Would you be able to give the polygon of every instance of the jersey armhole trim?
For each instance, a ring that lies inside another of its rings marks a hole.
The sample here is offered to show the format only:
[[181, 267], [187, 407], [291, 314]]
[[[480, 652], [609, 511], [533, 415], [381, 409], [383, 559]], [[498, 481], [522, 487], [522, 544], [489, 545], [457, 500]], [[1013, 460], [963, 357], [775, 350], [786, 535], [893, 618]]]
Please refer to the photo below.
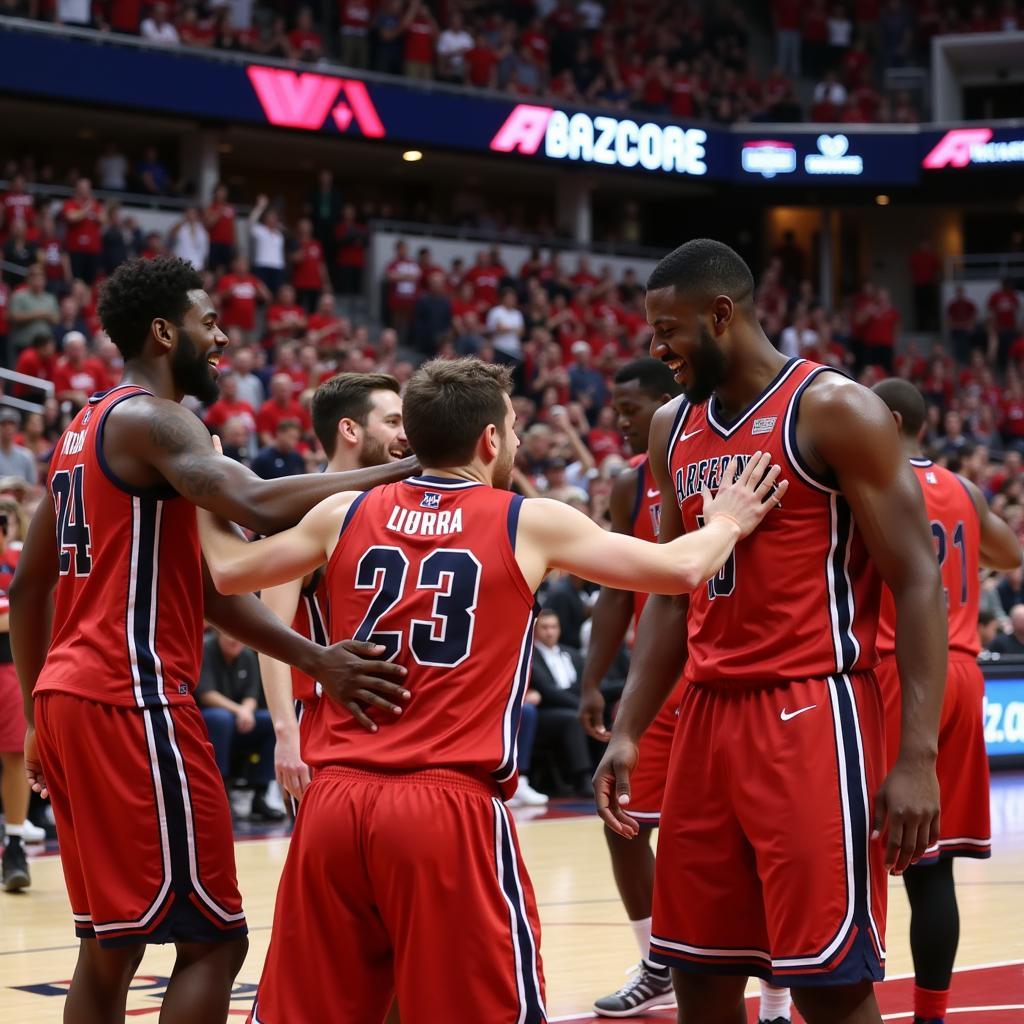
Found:
[[369, 492], [365, 491], [358, 494], [356, 498], [351, 503], [345, 515], [343, 522], [339, 531], [339, 541], [344, 534], [351, 522], [357, 509], [366, 497]]
[[513, 494], [508, 508], [507, 517], [507, 527], [510, 547], [514, 555], [515, 554], [519, 519], [522, 503], [524, 499], [522, 495], [517, 494]]
[[157, 485], [153, 487], [135, 487], [122, 480], [111, 468], [104, 454], [103, 443], [106, 420], [110, 412], [124, 401], [137, 397], [151, 394], [143, 389], [141, 389], [118, 397], [107, 406], [100, 415], [94, 441], [95, 454], [101, 470], [110, 483], [120, 491], [136, 497], [160, 500], [171, 500], [181, 495], [169, 484], [163, 486]]
[[825, 482], [801, 457], [797, 441], [797, 427], [800, 401], [807, 387], [823, 373], [840, 373], [832, 367], [820, 366], [811, 371], [792, 396], [786, 409], [783, 433], [783, 445], [786, 456], [792, 467], [806, 484], [816, 490], [831, 495], [836, 495], [840, 493], [838, 489]]
[[637, 521], [642, 511], [645, 494], [646, 484], [646, 474], [645, 470], [646, 462], [641, 462], [636, 468], [637, 477], [636, 488], [631, 518], [631, 525], [635, 533]]
[[686, 419], [689, 412], [692, 407], [688, 401], [684, 399], [680, 404], [673, 421], [666, 452], [666, 459], [669, 478], [671, 479], [672, 475], [672, 456], [674, 448], [677, 442], [678, 436], [685, 424]]

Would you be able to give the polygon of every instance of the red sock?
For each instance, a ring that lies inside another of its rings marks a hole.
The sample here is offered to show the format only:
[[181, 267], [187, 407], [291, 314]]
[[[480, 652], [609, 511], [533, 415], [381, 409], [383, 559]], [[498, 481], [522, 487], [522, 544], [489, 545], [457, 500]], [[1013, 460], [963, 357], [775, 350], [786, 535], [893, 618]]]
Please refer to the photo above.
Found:
[[943, 990], [933, 990], [921, 988], [915, 985], [914, 990], [914, 1012], [916, 1017], [926, 1020], [944, 1019], [946, 1013], [949, 996], [949, 989]]

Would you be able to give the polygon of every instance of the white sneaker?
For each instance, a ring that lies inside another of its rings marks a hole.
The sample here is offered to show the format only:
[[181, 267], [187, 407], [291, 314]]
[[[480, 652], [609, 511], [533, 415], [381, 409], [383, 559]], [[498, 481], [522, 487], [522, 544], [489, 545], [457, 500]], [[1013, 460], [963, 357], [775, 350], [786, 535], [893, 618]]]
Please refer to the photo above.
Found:
[[23, 822], [22, 829], [22, 839], [23, 843], [41, 843], [46, 841], [46, 830], [37, 826], [27, 819]]
[[516, 793], [508, 800], [509, 806], [528, 806], [537, 807], [547, 805], [549, 800], [548, 796], [532, 788], [525, 776], [519, 776]]

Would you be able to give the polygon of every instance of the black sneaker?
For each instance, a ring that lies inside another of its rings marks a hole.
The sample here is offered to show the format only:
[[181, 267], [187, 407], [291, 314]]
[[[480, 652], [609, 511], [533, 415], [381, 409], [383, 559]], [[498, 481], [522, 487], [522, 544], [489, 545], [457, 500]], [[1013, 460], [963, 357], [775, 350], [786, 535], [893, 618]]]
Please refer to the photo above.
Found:
[[650, 966], [646, 961], [641, 961], [633, 971], [630, 980], [620, 990], [595, 1002], [594, 1009], [598, 1016], [620, 1018], [644, 1015], [650, 1009], [676, 1007], [676, 1001], [669, 969]]
[[20, 837], [11, 837], [4, 847], [2, 858], [2, 882], [4, 890], [8, 892], [18, 892], [30, 886], [31, 882], [26, 855]]
[[759, 1019], [758, 1024], [791, 1024], [791, 1020], [787, 1017], [780, 1016], [771, 1020]]
[[286, 817], [286, 811], [270, 806], [262, 795], [256, 794], [253, 799], [249, 815], [250, 819], [254, 819], [269, 822], [282, 822]]

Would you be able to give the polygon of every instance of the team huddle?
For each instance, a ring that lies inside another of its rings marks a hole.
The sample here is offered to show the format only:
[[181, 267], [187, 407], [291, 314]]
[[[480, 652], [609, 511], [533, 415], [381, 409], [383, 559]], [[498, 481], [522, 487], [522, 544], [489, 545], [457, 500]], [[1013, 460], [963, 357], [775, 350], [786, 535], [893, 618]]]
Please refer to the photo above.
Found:
[[[884, 976], [887, 873], [903, 874], [911, 902], [917, 1021], [942, 1021], [957, 941], [951, 857], [989, 855], [988, 789], [976, 640], [979, 565], [1019, 566], [1018, 542], [971, 485], [920, 457], [924, 402], [911, 384], [891, 379], [870, 392], [830, 368], [777, 353], [756, 321], [751, 271], [727, 245], [696, 239], [664, 257], [647, 282], [652, 358], [630, 363], [617, 374], [612, 400], [636, 458], [612, 490], [610, 532], [567, 504], [511, 492], [517, 440], [509, 368], [469, 358], [426, 362], [401, 391], [388, 376], [341, 374], [313, 396], [313, 424], [329, 461], [324, 474], [265, 481], [221, 454], [182, 397], [215, 398], [217, 360], [227, 341], [197, 273], [173, 258], [125, 263], [106, 284], [99, 315], [126, 360], [122, 384], [91, 399], [60, 440], [11, 592], [11, 639], [30, 725], [25, 758], [33, 789], [51, 798], [80, 953], [64, 1014], [69, 1023], [123, 1021], [128, 989], [147, 943], [175, 942], [177, 958], [160, 1017], [168, 1023], [222, 1024], [248, 946], [226, 795], [194, 698], [205, 620], [260, 652], [268, 706], [278, 728], [278, 772], [299, 809], [277, 897], [270, 944], [250, 1019], [255, 1024], [435, 1024], [439, 1021], [542, 1024], [546, 1019], [537, 903], [505, 800], [517, 790], [517, 733], [529, 679], [538, 586], [555, 569], [601, 584], [580, 709], [587, 732], [608, 744], [594, 781], [617, 884], [641, 950], [640, 970], [626, 987], [594, 1004], [597, 1014], [622, 1018], [678, 1003], [680, 1022], [740, 1024], [748, 976], [762, 979], [761, 1019], [788, 1021], [790, 995], [808, 1024], [881, 1022], [872, 984]], [[629, 676], [612, 724], [598, 686], [634, 618], [637, 627]], [[656, 859], [648, 838], [661, 827]]]

